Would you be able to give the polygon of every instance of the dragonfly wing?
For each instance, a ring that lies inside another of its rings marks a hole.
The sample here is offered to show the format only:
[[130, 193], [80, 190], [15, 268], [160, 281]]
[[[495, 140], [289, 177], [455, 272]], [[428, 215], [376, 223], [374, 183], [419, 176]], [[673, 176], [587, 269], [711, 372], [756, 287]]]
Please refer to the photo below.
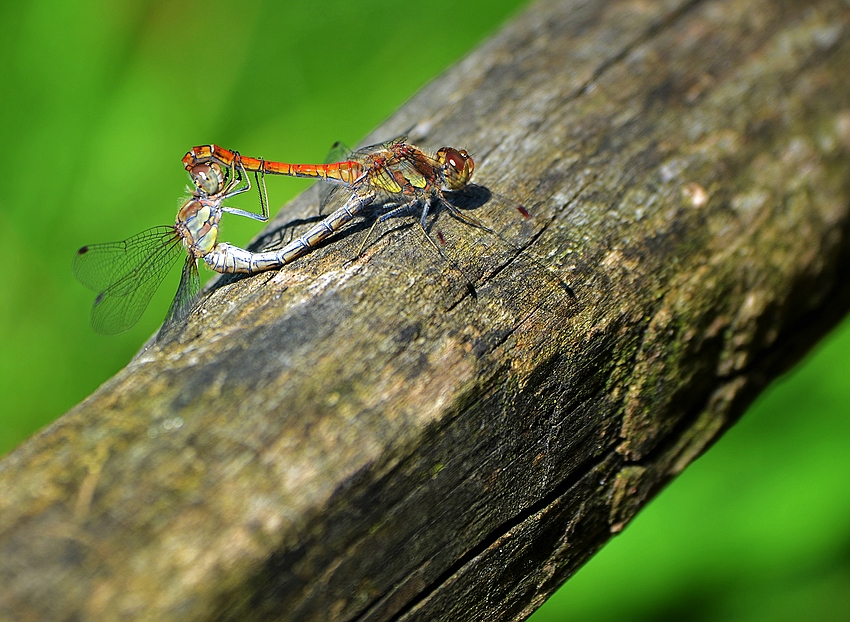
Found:
[[407, 143], [408, 137], [405, 133], [381, 144], [382, 148], [387, 149], [391, 149], [396, 145]]
[[394, 145], [405, 143], [408, 137], [403, 135], [384, 142], [371, 145], [358, 149], [348, 154], [344, 159], [348, 159], [360, 162], [367, 160], [372, 156], [381, 152], [392, 152]]
[[175, 242], [180, 246], [180, 239], [173, 226], [159, 226], [144, 231], [126, 240], [119, 242], [84, 246], [77, 251], [72, 268], [74, 275], [84, 286], [97, 292], [105, 290], [125, 276], [140, 276], [136, 274], [149, 262], [162, 253], [168, 253]]
[[[355, 158], [355, 155], [347, 145], [337, 140], [334, 144], [324, 160], [324, 164], [331, 164], [339, 162], [352, 161], [363, 161]], [[338, 201], [334, 197], [341, 184], [328, 180], [329, 183], [322, 184], [318, 191], [320, 203], [319, 212], [320, 215], [328, 212], [328, 206]]]
[[[337, 141], [332, 147], [325, 159], [324, 163], [328, 164], [345, 161], [349, 160], [352, 153], [349, 147], [341, 142]], [[319, 209], [319, 215], [326, 213], [326, 208], [332, 200], [332, 196], [340, 186], [334, 183], [323, 183], [318, 191], [320, 204]]]
[[411, 159], [407, 158], [401, 158], [392, 164], [393, 167], [400, 171], [404, 178], [408, 180], [413, 187], [421, 189], [425, 187], [428, 182], [436, 183], [437, 179], [437, 170], [425, 159], [420, 160], [416, 158]]
[[197, 267], [197, 260], [192, 256], [188, 256], [183, 268], [179, 285], [174, 299], [163, 323], [162, 332], [167, 332], [174, 326], [181, 323], [190, 313], [200, 290], [200, 280]]
[[322, 214], [331, 212], [338, 206], [342, 205], [347, 200], [351, 193], [350, 188], [339, 185], [324, 184], [321, 190], [320, 208], [318, 213]]
[[337, 140], [334, 144], [323, 162], [327, 164], [350, 160], [351, 159], [352, 151], [347, 145]]
[[94, 331], [103, 334], [116, 334], [128, 329], [136, 323], [172, 264], [183, 251], [182, 241], [173, 228], [164, 226], [150, 229], [122, 242], [83, 247], [78, 251], [73, 267], [76, 278], [87, 287], [99, 292], [92, 307], [91, 322]]
[[560, 277], [556, 264], [548, 258], [539, 258], [528, 248], [545, 226], [543, 221], [535, 219], [526, 207], [513, 199], [494, 192], [483, 186], [469, 184], [464, 189], [449, 193], [440, 203], [454, 219], [485, 234], [469, 238], [487, 249], [476, 254], [481, 257], [488, 256], [490, 262], [498, 265], [512, 263], [515, 269], [524, 270], [525, 277], [517, 281], [533, 283], [538, 276], [555, 285], [574, 301], [576, 295], [568, 283]]
[[370, 186], [375, 189], [390, 194], [397, 194], [402, 192], [403, 188], [387, 166], [380, 166], [371, 170], [368, 176], [364, 177], [357, 185], [359, 187], [365, 187]]

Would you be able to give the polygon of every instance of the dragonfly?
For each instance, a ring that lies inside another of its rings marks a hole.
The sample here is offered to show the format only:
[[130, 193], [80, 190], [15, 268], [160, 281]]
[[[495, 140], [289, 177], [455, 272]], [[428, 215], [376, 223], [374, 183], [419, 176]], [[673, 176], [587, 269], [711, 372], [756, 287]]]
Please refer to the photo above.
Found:
[[[442, 257], [442, 252], [427, 233], [426, 223], [432, 204], [437, 203], [446, 207], [456, 217], [469, 224], [475, 224], [447, 199], [444, 193], [460, 190], [467, 186], [474, 170], [474, 160], [466, 150], [443, 146], [433, 155], [411, 144], [402, 136], [386, 142], [366, 147], [348, 154], [346, 159], [325, 164], [293, 164], [243, 156], [238, 153], [213, 144], [195, 147], [184, 156], [183, 163], [187, 170], [202, 164], [217, 164], [221, 167], [232, 167], [238, 162], [247, 171], [263, 175], [269, 174], [318, 179], [336, 185], [329, 199], [342, 190], [342, 205], [314, 227], [279, 250], [277, 257], [282, 265], [308, 252], [353, 219], [370, 205], [381, 203], [386, 212], [376, 220], [375, 225], [422, 205], [420, 224], [428, 240]], [[250, 261], [257, 261], [261, 267], [275, 262], [273, 253], [267, 252], [241, 256], [244, 261], [225, 267], [233, 272], [253, 271]], [[228, 251], [227, 259], [236, 258], [236, 251]], [[260, 199], [267, 204], [267, 196]], [[336, 147], [337, 153], [345, 149]]]
[[[392, 140], [365, 147], [351, 153], [337, 142], [331, 154], [343, 155], [343, 159], [323, 164], [296, 164], [249, 157], [214, 144], [196, 146], [183, 157], [183, 164], [187, 170], [202, 164], [217, 164], [222, 167], [232, 167], [238, 162], [247, 171], [262, 175], [269, 174], [318, 179], [335, 186], [322, 205], [337, 197], [342, 205], [303, 235], [280, 249], [254, 253], [223, 245], [219, 246], [221, 260], [212, 267], [221, 272], [252, 272], [279, 267], [307, 253], [353, 219], [367, 207], [381, 202], [385, 211], [374, 223], [362, 242], [357, 254], [361, 253], [375, 226], [397, 215], [410, 212], [420, 204], [422, 208], [419, 223], [426, 239], [444, 261], [460, 274], [466, 282], [467, 290], [475, 297], [475, 287], [463, 269], [445, 255], [440, 247], [430, 236], [426, 224], [430, 209], [435, 203], [443, 207], [459, 221], [495, 236], [515, 252], [520, 253], [552, 277], [570, 298], [575, 298], [574, 292], [552, 269], [518, 248], [496, 231], [464, 213], [445, 194], [470, 188], [485, 192], [488, 199], [498, 196], [470, 182], [476, 164], [467, 150], [450, 147], [444, 147], [431, 154], [409, 143], [404, 135]], [[498, 202], [511, 205], [526, 219], [531, 218], [529, 213], [522, 205], [501, 196]], [[439, 244], [446, 244], [443, 235], [438, 231]], [[214, 253], [207, 257], [208, 263], [217, 258]], [[269, 203], [267, 197], [261, 195], [261, 202]]]
[[[197, 265], [200, 258], [214, 269], [221, 256], [216, 250], [223, 245], [218, 242], [219, 223], [223, 213], [229, 213], [265, 222], [268, 218], [267, 203], [261, 200], [261, 214], [223, 205], [226, 200], [250, 190], [251, 184], [246, 171], [240, 164], [237, 153], [232, 166], [223, 167], [216, 162], [200, 163], [188, 169], [195, 189], [178, 211], [175, 224], [150, 228], [121, 242], [82, 246], [76, 253], [73, 264], [73, 273], [82, 284], [97, 293], [91, 312], [91, 324], [96, 333], [116, 334], [131, 328], [139, 319], [172, 265], [185, 253], [185, 260], [176, 294], [167, 314], [160, 335], [183, 322], [191, 310], [200, 291], [200, 282]], [[218, 258], [212, 264], [209, 259], [212, 253]]]

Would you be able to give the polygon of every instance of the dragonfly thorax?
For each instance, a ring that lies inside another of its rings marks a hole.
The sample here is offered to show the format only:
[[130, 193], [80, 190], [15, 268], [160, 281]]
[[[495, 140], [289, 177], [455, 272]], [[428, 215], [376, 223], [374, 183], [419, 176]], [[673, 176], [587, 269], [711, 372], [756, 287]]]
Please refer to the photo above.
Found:
[[216, 246], [218, 231], [218, 222], [220, 218], [220, 211], [211, 208], [206, 200], [193, 197], [186, 201], [178, 213], [175, 228], [182, 238], [185, 246], [190, 253], [197, 257], [201, 257], [211, 251]]
[[458, 190], [466, 186], [472, 175], [474, 168], [474, 161], [467, 151], [462, 149], [458, 150], [450, 147], [444, 147], [437, 151], [437, 159], [442, 169], [445, 185], [448, 190]]

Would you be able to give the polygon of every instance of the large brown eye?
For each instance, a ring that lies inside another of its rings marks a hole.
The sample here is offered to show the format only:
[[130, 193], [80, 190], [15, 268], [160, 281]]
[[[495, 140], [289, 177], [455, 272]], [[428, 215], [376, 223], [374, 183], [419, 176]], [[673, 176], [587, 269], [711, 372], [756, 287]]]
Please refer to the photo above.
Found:
[[446, 186], [451, 190], [456, 190], [465, 186], [468, 182], [474, 168], [474, 164], [468, 153], [464, 150], [459, 150], [448, 147], [444, 147], [438, 151], [438, 158], [443, 164]]
[[467, 173], [470, 178], [474, 170], [474, 161], [470, 155], [466, 150], [460, 150], [459, 153], [464, 160], [468, 171]]
[[465, 163], [465, 159], [462, 156], [459, 151], [451, 148], [446, 150], [446, 160], [449, 165], [455, 169], [459, 171], [463, 169]]
[[224, 184], [223, 175], [219, 166], [214, 163], [209, 164], [199, 164], [192, 167], [189, 171], [191, 177], [196, 187], [207, 195], [211, 195], [220, 192]]

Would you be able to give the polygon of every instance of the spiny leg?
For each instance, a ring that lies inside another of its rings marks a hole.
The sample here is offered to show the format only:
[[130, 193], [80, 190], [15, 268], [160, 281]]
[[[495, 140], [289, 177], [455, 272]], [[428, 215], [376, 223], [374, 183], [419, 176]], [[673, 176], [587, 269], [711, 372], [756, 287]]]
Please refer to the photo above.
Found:
[[[252, 186], [242, 163], [241, 157], [236, 151], [235, 163], [232, 168], [236, 171], [222, 193], [220, 200], [222, 201], [250, 190]], [[264, 179], [264, 172], [262, 175], [259, 171], [254, 173], [256, 182], [260, 188], [260, 198], [261, 214], [257, 214], [249, 211], [231, 207], [224, 206], [220, 207], [223, 212], [229, 213], [246, 217], [263, 222], [267, 222], [269, 217], [268, 206], [268, 201]], [[244, 186], [238, 187], [244, 181]]]
[[472, 281], [460, 267], [456, 261], [446, 256], [440, 247], [433, 239], [427, 231], [426, 222], [427, 216], [430, 210], [431, 197], [427, 197], [424, 199], [417, 197], [410, 201], [396, 207], [390, 211], [380, 216], [371, 227], [358, 252], [357, 257], [361, 254], [376, 225], [389, 219], [405, 213], [409, 213], [417, 204], [421, 202], [423, 206], [422, 213], [423, 214], [419, 221], [420, 228], [425, 238], [442, 260], [448, 264], [452, 269], [459, 273], [466, 283], [468, 291], [472, 296], [477, 298], [477, 292]]
[[462, 276], [466, 283], [467, 289], [473, 298], [477, 298], [477, 292], [472, 281], [464, 271], [460, 267], [454, 259], [447, 257], [438, 244], [435, 242], [427, 231], [425, 217], [429, 211], [430, 205], [430, 198], [423, 201], [423, 216], [419, 221], [420, 228], [424, 236], [438, 254], [449, 266], [455, 270]]
[[417, 201], [413, 201], [399, 206], [399, 203], [393, 203], [385, 204], [384, 207], [394, 207], [391, 211], [375, 219], [364, 238], [355, 255], [355, 259], [361, 256], [365, 248], [368, 241], [371, 237], [374, 230], [378, 223], [381, 223], [394, 216], [409, 210], [411, 205]]

